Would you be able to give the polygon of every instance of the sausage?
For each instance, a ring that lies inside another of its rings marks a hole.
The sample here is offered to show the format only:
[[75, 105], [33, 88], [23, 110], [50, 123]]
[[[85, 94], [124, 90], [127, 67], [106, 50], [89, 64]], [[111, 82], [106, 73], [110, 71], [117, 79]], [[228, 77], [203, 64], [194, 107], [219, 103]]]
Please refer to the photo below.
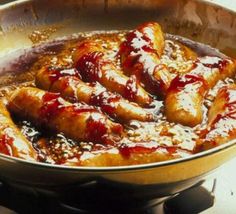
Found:
[[151, 97], [140, 85], [137, 81], [135, 76], [128, 77], [123, 74], [122, 71], [118, 70], [114, 64], [114, 63], [104, 58], [103, 47], [99, 44], [89, 40], [83, 42], [79, 44], [76, 50], [73, 54], [73, 59], [75, 63], [75, 66], [79, 71], [83, 80], [86, 82], [98, 82], [110, 91], [115, 92], [121, 95], [125, 98], [131, 101], [138, 103], [140, 106], [145, 107], [150, 105], [152, 101]]
[[102, 143], [107, 144], [111, 144], [118, 140], [122, 137], [123, 131], [122, 125], [113, 122], [95, 108], [84, 104], [72, 104], [66, 101], [57, 94], [44, 91], [36, 88], [28, 87], [24, 87], [15, 91], [11, 97], [9, 101], [9, 110], [18, 115], [26, 118], [38, 125], [47, 127], [57, 132], [62, 132], [68, 137], [77, 141], [88, 141]]
[[171, 151], [172, 148], [164, 147], [149, 148], [145, 148], [145, 146], [136, 145], [136, 146], [128, 148], [126, 151], [121, 151], [121, 149], [114, 148], [110, 149], [105, 150], [107, 151], [97, 152], [85, 152], [81, 155], [80, 160], [80, 165], [83, 166], [94, 166], [98, 167], [105, 166], [116, 166], [133, 165], [150, 163], [164, 161], [178, 158], [185, 157], [192, 154], [193, 153], [176, 148]]
[[216, 97], [209, 110], [208, 115], [208, 126], [206, 130], [203, 130], [202, 141], [202, 150], [206, 150], [225, 143], [236, 138], [236, 85], [233, 84], [228, 86], [222, 87], [218, 92]]
[[[59, 145], [54, 141], [48, 144], [45, 139], [40, 139], [40, 149], [46, 152], [49, 162], [58, 164], [62, 165], [75, 166], [119, 166], [141, 164], [169, 160], [174, 158], [178, 158], [183, 157], [187, 155], [191, 155], [193, 153], [190, 151], [184, 150], [175, 146], [160, 146], [160, 142], [153, 142], [131, 143], [117, 145], [116, 147], [110, 146], [93, 145], [93, 148], [85, 150], [78, 148], [74, 148], [64, 144]], [[60, 148], [61, 145], [63, 149]]]
[[193, 127], [202, 122], [203, 114], [203, 104], [204, 98], [206, 94], [218, 81], [234, 75], [236, 70], [234, 61], [230, 59], [222, 59], [218, 57], [208, 57], [198, 58], [193, 64], [193, 66], [189, 72], [183, 75], [179, 75], [172, 81], [167, 93], [165, 100], [165, 113], [169, 121], [192, 127]]
[[37, 160], [37, 155], [32, 145], [18, 129], [12, 120], [11, 117], [4, 104], [0, 101], [0, 153], [7, 155], [16, 157], [27, 160]]
[[122, 98], [120, 95], [109, 92], [104, 87], [97, 85], [92, 84], [84, 83], [80, 78], [79, 72], [75, 69], [67, 69], [47, 67], [44, 67], [40, 70], [39, 70], [36, 76], [36, 86], [42, 89], [47, 90], [54, 92], [59, 92], [61, 96], [67, 100], [74, 102], [84, 102], [90, 105], [95, 105], [100, 107], [102, 111], [110, 116], [119, 120], [123, 122], [127, 122], [131, 120], [148, 121], [153, 120], [153, 115], [142, 108], [135, 103], [130, 102]]
[[220, 80], [222, 80], [228, 77], [232, 77], [235, 75], [236, 69], [236, 60], [228, 58], [225, 59], [217, 57], [211, 56], [207, 56], [199, 58], [192, 63], [192, 67], [189, 72], [190, 74], [197, 75], [203, 78], [206, 83], [208, 87], [208, 90], [214, 87], [216, 83]]
[[[110, 148], [102, 149], [105, 151], [94, 151], [84, 152], [80, 157], [81, 162], [79, 163], [82, 165], [88, 166], [121, 165], [128, 165], [154, 162], [183, 157], [193, 154], [194, 149], [195, 150], [197, 135], [191, 131], [178, 125], [172, 125], [168, 123], [160, 123], [153, 126], [146, 125], [142, 128], [136, 132], [137, 133], [143, 132], [143, 136], [139, 136], [130, 138], [129, 139], [125, 138], [114, 148], [108, 149]], [[148, 137], [151, 132], [153, 137]]]
[[206, 89], [205, 81], [197, 76], [188, 74], [183, 76], [177, 76], [172, 82], [169, 88], [165, 101], [165, 113], [168, 121], [182, 124], [188, 126], [193, 127], [202, 122], [203, 117], [203, 113], [202, 104], [204, 96]]
[[143, 83], [146, 90], [154, 95], [160, 97], [164, 96], [168, 88], [173, 77], [171, 75], [168, 69], [165, 65], [160, 62], [160, 58], [162, 54], [164, 47], [164, 35], [161, 28], [159, 24], [155, 22], [148, 22], [137, 27], [137, 29], [127, 34], [126, 40], [121, 44], [119, 54], [120, 52], [122, 66], [126, 74], [131, 75], [135, 75], [137, 79]]

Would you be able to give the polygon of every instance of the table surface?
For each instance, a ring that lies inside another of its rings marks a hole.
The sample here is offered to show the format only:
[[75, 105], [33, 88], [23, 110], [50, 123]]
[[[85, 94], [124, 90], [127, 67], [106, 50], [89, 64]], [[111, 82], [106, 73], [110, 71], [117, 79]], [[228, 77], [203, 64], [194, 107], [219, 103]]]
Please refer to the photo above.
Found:
[[236, 0], [207, 0], [210, 2], [214, 2], [218, 4], [222, 5], [232, 10], [235, 10], [236, 12]]

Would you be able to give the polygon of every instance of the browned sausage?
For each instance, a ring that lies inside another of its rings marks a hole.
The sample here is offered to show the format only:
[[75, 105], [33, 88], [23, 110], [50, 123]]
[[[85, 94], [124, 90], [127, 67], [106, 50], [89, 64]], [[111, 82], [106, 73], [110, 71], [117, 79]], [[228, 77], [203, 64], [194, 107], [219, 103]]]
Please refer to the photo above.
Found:
[[109, 150], [98, 152], [85, 152], [81, 157], [82, 161], [80, 161], [80, 165], [85, 166], [98, 166], [96, 167], [105, 166], [116, 166], [133, 165], [149, 163], [164, 161], [183, 157], [191, 154], [190, 152], [182, 150], [178, 148], [174, 148], [171, 153], [171, 148], [165, 147], [149, 148], [145, 148], [145, 146], [136, 145], [136, 146], [128, 148], [124, 155], [119, 149], [115, 148]]
[[104, 59], [103, 49], [101, 45], [97, 43], [90, 41], [86, 41], [80, 44], [79, 44], [76, 50], [73, 55], [73, 59], [75, 63], [76, 67], [79, 71], [82, 77], [85, 82], [98, 82], [109, 90], [113, 92], [117, 92], [125, 98], [129, 100], [137, 103], [142, 106], [149, 106], [152, 101], [152, 99], [148, 93], [143, 89], [137, 81], [135, 76], [132, 76], [129, 78], [122, 73], [122, 71], [118, 70], [114, 64], [110, 61]]
[[44, 67], [36, 74], [36, 86], [40, 88], [54, 92], [59, 92], [64, 99], [74, 102], [84, 102], [91, 105], [95, 105], [100, 107], [102, 111], [106, 113], [110, 116], [119, 120], [120, 121], [127, 122], [131, 120], [148, 121], [153, 120], [153, 115], [148, 112], [139, 106], [135, 103], [130, 102], [124, 99], [119, 95], [108, 91], [103, 87], [97, 84], [97, 85], [85, 83], [79, 78], [80, 75], [76, 69], [64, 69], [48, 67]]
[[32, 145], [23, 135], [18, 129], [12, 120], [11, 117], [4, 104], [0, 101], [0, 152], [4, 154], [24, 159], [29, 160], [36, 160], [37, 156], [35, 151]]
[[202, 138], [205, 138], [201, 141], [203, 142], [202, 146], [204, 150], [223, 144], [232, 140], [236, 138], [236, 85], [234, 84], [232, 85], [223, 87], [219, 90], [217, 95], [208, 113], [208, 126], [207, 130], [203, 131], [204, 135]]
[[166, 92], [172, 79], [169, 71], [165, 65], [160, 62], [160, 57], [162, 54], [164, 47], [164, 37], [163, 33], [159, 24], [155, 22], [148, 22], [150, 23], [145, 23], [137, 27], [137, 29], [129, 33], [126, 38], [126, 41], [121, 44], [120, 51], [122, 65], [124, 70], [126, 74], [131, 75], [135, 75], [137, 79], [143, 83], [146, 90], [147, 90], [154, 95], [159, 96], [163, 96]]
[[[94, 145], [90, 150], [84, 151], [79, 148], [69, 148], [69, 151], [74, 151], [67, 153], [67, 146], [63, 145], [63, 150], [58, 148], [56, 143], [52, 143], [48, 144], [45, 139], [41, 139], [39, 143], [42, 150], [46, 152], [49, 162], [58, 164], [62, 165], [77, 166], [119, 166], [141, 164], [169, 160], [174, 158], [178, 158], [193, 154], [189, 151], [183, 150], [175, 146], [160, 146], [159, 142], [128, 143], [125, 145], [122, 144], [115, 147], [109, 145], [105, 147], [99, 146]], [[58, 153], [61, 154], [58, 159]], [[64, 153], [68, 155], [63, 155]]]
[[108, 144], [120, 139], [123, 133], [123, 129], [121, 125], [117, 123], [111, 121], [103, 114], [99, 112], [96, 108], [82, 104], [72, 104], [67, 102], [58, 95], [59, 94], [47, 92], [36, 88], [26, 87], [17, 89], [11, 97], [8, 105], [10, 110], [16, 114], [20, 116], [25, 117], [37, 124], [43, 126], [48, 127], [53, 130], [64, 133], [68, 137], [78, 141], [87, 141], [98, 142]]
[[168, 120], [174, 122], [193, 127], [202, 122], [203, 114], [203, 101], [206, 94], [218, 81], [227, 77], [231, 77], [235, 74], [236, 68], [233, 60], [227, 59], [223, 59], [216, 57], [204, 57], [196, 60], [193, 64], [192, 70], [186, 74], [177, 76], [171, 83], [170, 87], [169, 87], [165, 101], [165, 112]]

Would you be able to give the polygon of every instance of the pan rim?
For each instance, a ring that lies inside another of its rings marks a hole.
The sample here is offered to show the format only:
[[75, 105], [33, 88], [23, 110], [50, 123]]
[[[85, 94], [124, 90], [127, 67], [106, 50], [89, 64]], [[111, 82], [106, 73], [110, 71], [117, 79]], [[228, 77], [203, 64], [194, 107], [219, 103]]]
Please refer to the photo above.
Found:
[[40, 162], [26, 160], [15, 157], [7, 156], [9, 155], [0, 154], [0, 159], [1, 159], [12, 162], [17, 162], [26, 165], [33, 165], [36, 167], [41, 167], [49, 169], [62, 170], [76, 171], [85, 172], [108, 172], [108, 173], [112, 172], [129, 171], [146, 170], [151, 168], [164, 167], [170, 166], [181, 163], [195, 160], [212, 155], [231, 148], [236, 145], [236, 139], [234, 139], [234, 140], [216, 147], [212, 149], [201, 152], [191, 155], [187, 157], [180, 158], [164, 161], [150, 163], [134, 165], [114, 166], [99, 167], [85, 166], [71, 166], [52, 164]]

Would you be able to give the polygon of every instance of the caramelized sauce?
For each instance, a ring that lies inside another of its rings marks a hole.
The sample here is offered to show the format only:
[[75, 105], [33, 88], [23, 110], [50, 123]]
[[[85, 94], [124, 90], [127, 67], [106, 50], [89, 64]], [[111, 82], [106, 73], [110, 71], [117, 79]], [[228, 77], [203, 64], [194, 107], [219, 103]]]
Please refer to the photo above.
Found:
[[[17, 118], [14, 119], [21, 131], [33, 144], [39, 155], [39, 161], [55, 164], [82, 165], [82, 158], [84, 154], [94, 155], [111, 154], [116, 153], [111, 149], [116, 149], [124, 159], [128, 159], [132, 156], [136, 158], [142, 157], [143, 163], [146, 163], [145, 154], [159, 153], [165, 154], [170, 158], [177, 158], [190, 155], [201, 150], [201, 146], [196, 150], [197, 139], [207, 135], [200, 127], [206, 127], [207, 121], [207, 113], [201, 125], [192, 128], [171, 123], [166, 124], [166, 118], [163, 112], [164, 107], [162, 102], [158, 102], [157, 97], [153, 96], [154, 103], [154, 108], [150, 108], [150, 112], [157, 114], [158, 120], [152, 123], [132, 121], [124, 126], [118, 124], [114, 126], [112, 131], [118, 135], [123, 134], [122, 139], [114, 142], [109, 136], [106, 126], [106, 120], [98, 114], [100, 111], [105, 112], [111, 115], [114, 114], [114, 106], [122, 97], [106, 90], [102, 90], [97, 93], [93, 93], [89, 101], [89, 105], [99, 106], [99, 108], [93, 107], [82, 103], [78, 104], [65, 105], [61, 102], [59, 94], [51, 93], [46, 93], [43, 97], [43, 106], [40, 110], [40, 114], [46, 124], [51, 118], [56, 117], [60, 113], [66, 111], [72, 112], [76, 115], [88, 112], [92, 114], [88, 121], [86, 128], [86, 135], [90, 142], [77, 142], [65, 137], [63, 133], [55, 134], [53, 131], [43, 130], [38, 127], [34, 127], [30, 122]], [[218, 57], [213, 58], [214, 61], [208, 61], [207, 57], [202, 60], [191, 59], [190, 65], [187, 65], [187, 60], [183, 63], [183, 53], [179, 53], [181, 48], [176, 48], [175, 53], [167, 44], [164, 51], [164, 56], [160, 57], [157, 52], [153, 47], [153, 41], [144, 35], [152, 33], [147, 31], [141, 37], [138, 31], [135, 31], [127, 37], [127, 42], [122, 43], [127, 33], [87, 35], [83, 38], [75, 39], [69, 39], [63, 42], [63, 48], [46, 54], [37, 59], [36, 63], [29, 69], [29, 73], [34, 74], [43, 66], [54, 65], [48, 68], [50, 71], [50, 80], [53, 85], [58, 79], [63, 79], [63, 90], [66, 90], [73, 78], [73, 77], [95, 86], [98, 81], [103, 76], [101, 67], [111, 63], [120, 70], [122, 70], [121, 63], [119, 60], [121, 53], [132, 53], [132, 57], [127, 60], [123, 63], [123, 67], [130, 67], [137, 64], [136, 77], [131, 75], [125, 85], [125, 92], [124, 97], [133, 99], [137, 94], [137, 84], [144, 79], [152, 91], [162, 90], [165, 86], [163, 82], [158, 82], [158, 87], [156, 88], [157, 83], [153, 84], [155, 80], [148, 75], [142, 75], [140, 69], [141, 64], [136, 62], [140, 60], [140, 50], [152, 55], [159, 57], [160, 63], [160, 67], [156, 66], [154, 62], [147, 63], [146, 74], [149, 74], [162, 69], [166, 67], [172, 71], [173, 80], [168, 90], [181, 90], [187, 85], [198, 81], [205, 89], [207, 85], [203, 78], [199, 75], [192, 74], [186, 75], [182, 78], [176, 75], [178, 69], [184, 73], [189, 70], [189, 67], [197, 69], [199, 63], [208, 68], [217, 68], [221, 70], [229, 62]], [[106, 48], [106, 54], [96, 51], [86, 54], [77, 61], [75, 65], [72, 59], [72, 55], [77, 45], [78, 41], [86, 40], [88, 37], [96, 42], [104, 41], [102, 45]], [[3, 135], [0, 139], [0, 152], [8, 155], [12, 154], [10, 146], [13, 139]], [[229, 102], [226, 107], [230, 109], [230, 113], [225, 115], [218, 115], [214, 122], [215, 123], [224, 117], [229, 117], [236, 119], [235, 102]], [[171, 43], [178, 47], [181, 45], [173, 40], [166, 40], [166, 44]], [[216, 94], [214, 94], [208, 101], [210, 106]], [[218, 91], [218, 85], [211, 91]], [[179, 59], [182, 66], [185, 63], [183, 70], [178, 61]], [[223, 81], [226, 86], [229, 83]], [[156, 102], [159, 107], [155, 107]], [[235, 79], [231, 79], [233, 83]]]
[[205, 86], [205, 82], [203, 78], [200, 76], [194, 75], [188, 74], [190, 75], [185, 75], [181, 77], [178, 76], [172, 80], [171, 84], [168, 90], [169, 91], [179, 91], [183, 90], [186, 86], [187, 85], [199, 82], [200, 83], [204, 86]]
[[[43, 121], [44, 120], [46, 124], [51, 118], [59, 117], [58, 116], [60, 113], [69, 112], [76, 115], [86, 113], [91, 113], [87, 121], [86, 122], [86, 137], [89, 141], [96, 142], [100, 142], [113, 143], [109, 139], [107, 135], [108, 134], [108, 130], [106, 125], [107, 121], [106, 117], [101, 114], [98, 109], [94, 108], [93, 106], [89, 106], [84, 104], [77, 104], [65, 105], [65, 103], [61, 102], [61, 99], [59, 95], [54, 93], [49, 93], [49, 92], [44, 95], [42, 99], [43, 101], [43, 105], [40, 110], [40, 115]], [[118, 134], [122, 133], [122, 129], [123, 130], [121, 125], [117, 124], [114, 128], [115, 133]]]
[[[198, 64], [200, 62], [202, 64], [207, 67], [212, 69], [215, 68], [219, 69], [221, 72], [223, 68], [226, 67], [227, 64], [229, 63], [228, 60], [219, 58], [218, 57], [214, 57], [208, 58], [210, 57], [205, 57], [200, 60], [198, 60]], [[195, 62], [194, 66], [197, 66]]]
[[126, 83], [125, 89], [124, 96], [125, 97], [129, 99], [134, 100], [138, 92], [137, 83], [137, 79], [133, 74]]
[[[127, 37], [127, 38], [126, 42], [122, 43], [121, 46], [120, 50], [120, 54], [125, 53], [127, 54], [133, 52], [135, 56], [135, 53], [138, 55], [135, 57], [139, 57], [140, 56], [136, 53], [140, 52], [140, 49], [145, 51], [146, 52], [152, 53], [156, 53], [156, 51], [153, 47], [153, 43], [150, 38], [145, 35], [145, 34], [146, 33], [142, 34], [138, 31], [132, 31]], [[150, 35], [150, 32], [149, 33]], [[135, 62], [135, 59], [134, 60]]]
[[73, 76], [78, 78], [81, 79], [80, 73], [75, 68], [67, 69], [57, 68], [53, 67], [49, 67], [48, 69], [50, 74], [49, 77], [52, 84], [56, 81], [60, 79], [62, 77]]
[[155, 152], [159, 150], [163, 150], [167, 151], [170, 156], [174, 154], [178, 149], [178, 147], [174, 146], [157, 146], [149, 147], [148, 144], [144, 145], [139, 144], [134, 146], [130, 146], [127, 144], [121, 144], [119, 148], [120, 153], [126, 158], [128, 158], [132, 155], [135, 154], [144, 155], [142, 154], [147, 154]]
[[100, 61], [103, 54], [100, 52], [92, 52], [87, 54], [82, 57], [77, 61], [76, 68], [78, 68], [83, 80], [87, 82], [95, 82], [99, 80], [99, 77], [100, 79], [102, 75], [100, 67], [101, 65]]
[[87, 137], [90, 141], [95, 142], [100, 142], [106, 140], [106, 143], [110, 144], [109, 143], [107, 140], [108, 140], [106, 134], [107, 136], [107, 131], [106, 122], [104, 118], [105, 117], [101, 117], [93, 115], [92, 116], [87, 123], [86, 131], [87, 135]]
[[107, 91], [104, 91], [98, 94], [94, 94], [91, 96], [90, 103], [91, 105], [100, 106], [102, 111], [105, 112], [110, 115], [113, 115], [115, 110], [115, 106], [114, 105], [122, 98], [119, 95], [115, 94], [113, 94]]
[[40, 114], [46, 121], [50, 119], [51, 117], [55, 117], [61, 112], [67, 111], [72, 112], [75, 114], [79, 114], [89, 112], [98, 112], [98, 110], [91, 106], [88, 106], [84, 104], [78, 105], [74, 104], [74, 105], [65, 106], [65, 104], [61, 102], [60, 98], [61, 99], [59, 94], [52, 93], [48, 92], [43, 97], [43, 105], [41, 109], [40, 110]]
[[1, 136], [0, 141], [0, 152], [6, 155], [11, 155], [12, 153], [11, 145], [12, 145], [14, 140], [13, 138], [8, 136], [8, 135], [5, 134]]
[[135, 153], [140, 154], [144, 154], [151, 153], [157, 150], [159, 148], [152, 147], [150, 148], [143, 146], [140, 145], [134, 146], [131, 147], [125, 144], [122, 144], [119, 148], [120, 153], [124, 156], [124, 157], [129, 158], [131, 154]]

